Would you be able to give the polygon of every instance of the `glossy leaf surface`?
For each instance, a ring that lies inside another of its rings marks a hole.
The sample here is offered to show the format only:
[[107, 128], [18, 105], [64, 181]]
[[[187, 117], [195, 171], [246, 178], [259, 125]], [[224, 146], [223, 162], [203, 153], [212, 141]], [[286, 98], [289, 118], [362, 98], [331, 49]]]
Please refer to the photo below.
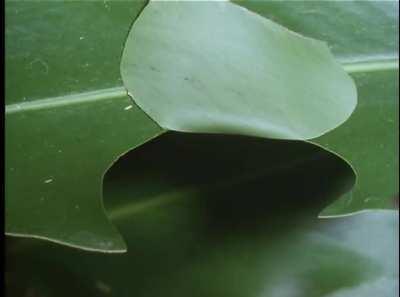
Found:
[[[13, 110], [7, 114], [6, 125], [6, 199], [5, 209], [7, 234], [36, 237], [90, 250], [120, 252], [126, 249], [123, 240], [107, 218], [102, 205], [102, 181], [104, 173], [108, 168], [120, 155], [160, 133], [159, 127], [154, 123], [139, 109], [133, 106], [130, 99], [121, 89], [113, 94], [96, 94], [87, 97], [89, 102], [81, 101], [76, 104], [55, 105], [52, 99], [48, 104], [37, 101], [30, 105], [25, 104], [22, 111]], [[68, 129], [68, 133], [59, 133], [60, 129]], [[132, 107], [126, 111], [127, 106]]]
[[344, 63], [372, 62], [397, 59], [398, 9], [398, 1], [320, 1], [316, 0], [298, 1], [240, 0], [234, 2], [262, 16], [280, 24], [300, 34], [325, 41], [337, 59]]
[[[130, 250], [124, 255], [93, 254], [26, 239], [9, 242], [6, 282], [8, 295], [86, 296], [225, 296], [240, 297], [264, 296], [311, 297], [396, 296], [398, 273], [396, 254], [398, 249], [395, 233], [398, 229], [398, 213], [388, 211], [370, 212], [346, 218], [316, 221], [316, 215], [337, 196], [349, 188], [354, 177], [346, 164], [321, 149], [302, 143], [286, 146], [285, 142], [226, 136], [166, 134], [128, 154], [112, 168], [105, 178], [105, 204], [110, 215], [126, 240]], [[135, 118], [130, 112], [141, 114], [134, 106], [126, 110], [131, 104], [126, 96], [121, 94], [120, 99], [106, 99], [107, 105], [95, 100], [68, 109], [70, 118], [55, 112], [50, 122], [65, 127], [73, 124], [75, 131], [81, 128], [76, 114], [102, 111], [99, 119], [87, 115], [97, 132], [84, 134], [88, 142], [98, 139], [95, 154], [103, 161], [102, 149], [106, 146], [111, 151], [120, 145], [127, 149], [136, 141], [128, 132], [143, 125], [134, 125]], [[31, 132], [39, 116], [48, 115], [50, 110], [30, 109], [16, 113], [17, 105], [13, 105], [7, 119], [18, 117], [26, 131]], [[374, 81], [374, 87], [366, 87], [361, 92], [375, 98], [373, 91], [382, 83], [386, 84], [385, 90], [390, 90], [384, 74], [381, 79], [356, 77], [357, 85], [369, 85], [368, 81]], [[67, 129], [54, 129], [41, 124], [42, 131], [56, 131], [58, 143], [75, 150], [79, 142], [65, 136]], [[44, 143], [32, 142], [45, 151], [40, 160], [56, 151]], [[389, 140], [391, 126], [388, 120], [386, 129], [377, 130], [375, 137], [382, 137], [382, 131]], [[71, 166], [85, 168], [86, 161], [79, 158]], [[372, 108], [373, 104], [369, 103], [371, 115], [376, 109], [386, 114], [386, 107]], [[107, 121], [122, 125], [120, 129], [113, 131]], [[159, 133], [157, 127], [150, 124], [148, 132]], [[114, 140], [100, 145], [100, 140], [110, 136]], [[89, 183], [85, 178], [76, 187], [82, 187]], [[380, 126], [370, 125], [367, 130], [374, 131]], [[376, 150], [384, 153], [389, 152], [377, 145]], [[27, 148], [31, 148], [28, 142], [22, 142]], [[382, 154], [382, 163], [388, 156]], [[13, 131], [12, 136], [23, 131]], [[30, 118], [24, 121], [24, 113]], [[376, 118], [377, 124], [383, 123]]]
[[161, 129], [133, 103], [122, 86], [119, 70], [120, 59], [126, 36], [132, 22], [144, 6], [142, 1], [9, 1], [6, 5], [6, 143], [6, 160], [5, 165], [6, 191], [5, 196], [6, 234], [41, 238], [85, 249], [109, 252], [121, 252], [127, 249], [121, 236], [107, 218], [102, 205], [102, 182], [104, 173], [118, 157], [127, 151], [162, 133]]
[[262, 16], [270, 19], [298, 33], [327, 42], [336, 59], [340, 61], [351, 75], [356, 83], [358, 95], [358, 105], [349, 120], [336, 129], [313, 141], [338, 153], [352, 164], [358, 176], [357, 183], [352, 191], [327, 208], [321, 215], [339, 215], [372, 208], [393, 208], [394, 198], [399, 192], [398, 177], [399, 168], [398, 149], [399, 137], [398, 92], [398, 1], [277, 1], [233, 1]]
[[[322, 215], [338, 215], [373, 208], [393, 208], [393, 199], [398, 192], [398, 158], [396, 153], [398, 140], [398, 117], [396, 113], [398, 106], [398, 88], [397, 79], [398, 67], [395, 38], [398, 27], [397, 2], [317, 1], [238, 1], [236, 2], [297, 32], [326, 41], [338, 60], [344, 63], [344, 67], [355, 78], [361, 101], [354, 116], [341, 127], [313, 141], [340, 154], [354, 166], [359, 178], [354, 190], [324, 211]], [[151, 86], [143, 93], [148, 100], [144, 102], [133, 92], [134, 99], [143, 107], [150, 102], [152, 98], [157, 98], [156, 102], [163, 101], [157, 106], [152, 106], [147, 112], [166, 127], [184, 131], [188, 129], [210, 132], [220, 131], [222, 125], [218, 121], [231, 118], [235, 113], [229, 108], [217, 108], [219, 112], [230, 115], [221, 117], [216, 121], [207, 116], [198, 118], [205, 123], [203, 127], [197, 125], [198, 119], [193, 115], [203, 108], [202, 103], [197, 102], [185, 112], [175, 115], [175, 110], [186, 109], [192, 102], [186, 98], [197, 97], [186, 93], [180, 97], [176, 91], [186, 84], [189, 90], [196, 83], [189, 80], [189, 75], [183, 75], [185, 82], [180, 82], [176, 75], [181, 70], [188, 72], [192, 71], [198, 75], [207, 66], [206, 59], [215, 59], [213, 65], [228, 63], [227, 50], [223, 51], [223, 60], [217, 55], [206, 55], [207, 42], [214, 42], [210, 37], [204, 44], [198, 40], [186, 46], [175, 46], [173, 40], [170, 48], [163, 46], [156, 47], [155, 53], [150, 50], [139, 50], [142, 45], [158, 43], [162, 38], [148, 38], [150, 34], [140, 35], [147, 30], [151, 30], [151, 16], [144, 15], [144, 28], [141, 33], [139, 26], [142, 18], [133, 29], [125, 51], [126, 64], [130, 62], [130, 68], [122, 63], [122, 73], [126, 69], [125, 83], [138, 94], [146, 85]], [[171, 58], [173, 54], [183, 48], [195, 47], [198, 42], [203, 45], [197, 48], [199, 58], [197, 67], [183, 59], [183, 67], [177, 66], [180, 60]], [[223, 129], [228, 133], [253, 133], [251, 126], [261, 124], [253, 119], [238, 127], [234, 127], [227, 121]], [[209, 88], [195, 88], [195, 92], [215, 103], [219, 98], [232, 99], [231, 94], [223, 93], [227, 90], [223, 84], [221, 96], [216, 99], [210, 96]], [[210, 70], [202, 79], [203, 86], [216, 86], [214, 72]], [[238, 122], [247, 111], [252, 110], [254, 95], [241, 108], [241, 115], [234, 117]], [[181, 25], [178, 30], [168, 30], [168, 25], [163, 25], [168, 42], [175, 39], [169, 35], [181, 30], [191, 30]], [[179, 103], [178, 109], [171, 109], [171, 101], [178, 98]], [[243, 69], [238, 63], [232, 63], [232, 70]], [[181, 33], [177, 38], [183, 38], [179, 45], [185, 44], [185, 34]], [[153, 64], [166, 65], [167, 69], [154, 68]], [[257, 86], [270, 87], [265, 79]], [[142, 82], [144, 72], [148, 73], [150, 78]], [[167, 65], [158, 60], [167, 56]], [[233, 77], [238, 81], [242, 80], [243, 75], [237, 75]], [[225, 71], [224, 76], [229, 78], [232, 71]], [[228, 37], [220, 38], [223, 47]], [[178, 4], [169, 2], [163, 6], [173, 6]], [[291, 123], [304, 123], [293, 118]], [[337, 15], [343, 16], [343, 20], [337, 21]], [[260, 36], [258, 40], [269, 40], [264, 36]], [[156, 92], [163, 92], [164, 96], [156, 96]], [[173, 98], [166, 99], [165, 94], [170, 94]], [[180, 19], [175, 24], [181, 24], [184, 20]], [[237, 29], [232, 36], [238, 37]], [[158, 16], [154, 22], [160, 24]], [[365, 136], [369, 133], [377, 138]], [[236, 89], [240, 83], [233, 83]], [[244, 59], [244, 63], [249, 63], [249, 59]], [[138, 78], [134, 81], [135, 71]], [[328, 108], [330, 113], [334, 114], [333, 110]], [[176, 121], [183, 125], [178, 127]], [[364, 163], [365, 159], [373, 159]], [[169, 51], [164, 55], [159, 53]], [[171, 75], [165, 75], [169, 70]], [[368, 128], [363, 127], [363, 121]], [[160, 108], [164, 103], [165, 109]], [[139, 62], [134, 61], [137, 56]], [[165, 124], [170, 120], [172, 124]]]
[[150, 1], [136, 21], [128, 37], [121, 63], [121, 70], [124, 83], [136, 103], [161, 126], [166, 129], [187, 132], [222, 133], [260, 136], [269, 138], [302, 140], [317, 137], [337, 126], [347, 119], [355, 107], [357, 99], [354, 83], [331, 56], [327, 47], [324, 43], [297, 35], [270, 21], [229, 2], [221, 1]]
[[[315, 146], [302, 142], [274, 141], [248, 137], [167, 133], [127, 154], [112, 167], [105, 177], [105, 205], [111, 218], [126, 238], [129, 249], [127, 254], [121, 255], [94, 254], [28, 239], [9, 241], [6, 287], [9, 296], [31, 293], [53, 296], [67, 296], [74, 292], [78, 296], [131, 296], [133, 291], [136, 296], [185, 296], [195, 292], [200, 296], [256, 296], [286, 287], [286, 272], [291, 269], [289, 261], [297, 254], [302, 255], [293, 278], [307, 282], [301, 292], [325, 292], [378, 277], [373, 270], [382, 265], [350, 248], [334, 243], [332, 239], [319, 238], [319, 231], [309, 229], [315, 221], [317, 213], [338, 194], [349, 189], [354, 178], [352, 170], [337, 157]], [[332, 260], [353, 258], [353, 264], [343, 269]], [[331, 276], [332, 271], [342, 278], [329, 281], [328, 276], [320, 277], [327, 270]], [[329, 168], [326, 175], [320, 175], [321, 168]], [[287, 261], [277, 263], [283, 252]], [[390, 278], [391, 267], [383, 266]], [[294, 239], [301, 244], [290, 247]], [[354, 275], [350, 280], [346, 279], [349, 274]], [[226, 284], [235, 281], [233, 287]]]
[[[47, 2], [11, 1], [6, 6], [6, 75], [6, 152], [6, 228], [9, 233], [33, 236], [42, 236], [56, 241], [89, 249], [108, 251], [122, 251], [125, 247], [120, 237], [104, 216], [101, 199], [103, 173], [118, 156], [163, 132], [126, 96], [122, 88], [103, 89], [122, 85], [119, 70], [119, 63], [124, 43], [132, 22], [145, 4], [137, 1], [72, 1]], [[397, 106], [397, 86], [391, 78], [397, 75], [396, 63], [391, 60], [377, 62], [373, 58], [392, 58], [394, 50], [390, 39], [376, 42], [375, 38], [391, 37], [396, 29], [394, 22], [397, 16], [391, 9], [396, 3], [383, 2], [372, 4], [375, 10], [365, 9], [371, 2], [328, 2], [298, 1], [289, 12], [285, 1], [269, 1], [262, 4], [271, 19], [299, 33], [326, 41], [339, 61], [346, 63], [345, 67], [355, 79], [359, 93], [370, 99], [361, 102], [349, 122], [317, 141], [347, 157], [359, 172], [358, 184], [354, 193], [332, 206], [326, 214], [339, 214], [364, 208], [388, 207], [398, 188], [396, 176], [398, 160], [392, 150], [398, 147], [393, 135], [397, 136], [398, 116], [392, 106]], [[338, 11], [351, 7], [345, 15], [358, 11], [350, 21], [348, 17], [332, 20], [329, 10]], [[273, 148], [272, 153], [285, 164], [287, 154]], [[312, 17], [302, 18], [301, 6], [305, 6]], [[96, 236], [79, 236], [82, 230], [92, 230]], [[120, 209], [123, 214], [126, 201], [121, 199]], [[351, 30], [341, 24], [352, 21]], [[314, 25], [322, 19], [326, 20], [322, 26]], [[45, 226], [46, 217], [53, 221]], [[365, 42], [362, 54], [357, 53]], [[373, 29], [377, 34], [366, 34]], [[68, 26], [73, 19], [75, 27]], [[287, 179], [284, 188], [291, 184]], [[147, 183], [147, 187], [152, 188], [153, 183]], [[371, 17], [380, 11], [379, 17]], [[323, 17], [317, 15], [324, 10]], [[365, 137], [370, 133], [373, 137]], [[112, 188], [118, 193], [117, 187]]]
[[21, 103], [27, 101], [60, 97], [66, 95], [83, 93], [122, 86], [119, 65], [124, 44], [127, 35], [133, 22], [145, 5], [146, 1], [97, 1], [19, 1], [7, 0], [5, 7], [6, 84], [6, 104]]
[[[344, 177], [340, 164], [331, 155], [322, 152], [321, 159], [306, 162], [296, 168], [300, 171], [324, 164], [339, 165], [334, 176], [322, 176], [318, 171], [295, 184], [321, 184], [312, 203], [308, 197], [310, 187], [286, 187], [284, 196], [278, 188], [286, 185], [284, 175], [263, 179], [263, 185], [248, 180], [240, 185], [216, 188], [203, 182], [226, 177], [226, 172], [234, 172], [239, 167], [253, 169], [252, 160], [259, 159], [247, 145], [250, 139], [213, 136], [185, 136], [185, 143], [177, 135], [164, 135], [123, 158], [108, 173], [105, 180], [105, 203], [111, 217], [126, 238], [130, 250], [124, 255], [93, 254], [36, 241], [20, 240], [9, 242], [8, 266], [6, 282], [9, 295], [30, 291], [49, 296], [117, 296], [199, 296], [298, 296], [341, 296], [394, 296], [398, 271], [394, 257], [397, 250], [395, 233], [398, 229], [398, 214], [393, 211], [376, 211], [344, 218], [324, 220], [316, 219], [316, 215], [326, 202], [326, 181]], [[172, 190], [181, 182], [197, 185], [185, 189], [190, 196]], [[244, 156], [238, 166], [225, 166], [238, 151]], [[218, 148], [225, 147], [225, 158], [210, 157], [216, 144]], [[306, 155], [316, 148], [300, 142], [297, 147]], [[253, 146], [263, 150], [272, 143], [253, 139]], [[170, 157], [170, 151], [179, 152], [185, 162], [175, 163]], [[229, 139], [240, 144], [238, 148], [228, 148], [223, 144], [229, 144]], [[270, 189], [269, 200], [261, 194], [266, 188]], [[202, 174], [204, 168], [213, 169], [208, 176]], [[154, 186], [144, 186], [144, 179]], [[201, 180], [205, 186], [197, 187]], [[132, 164], [138, 164], [133, 171]]]
[[380, 208], [393, 208], [395, 204], [395, 198], [399, 191], [399, 168], [398, 147], [399, 143], [398, 90], [398, 75], [397, 70], [378, 70], [371, 72], [358, 72], [352, 74], [357, 84], [360, 99], [356, 110], [349, 120], [336, 130], [315, 140], [325, 147], [333, 150], [346, 158], [354, 167], [358, 176], [356, 185], [353, 190], [323, 211], [321, 215], [325, 216], [343, 214], [367, 209]]

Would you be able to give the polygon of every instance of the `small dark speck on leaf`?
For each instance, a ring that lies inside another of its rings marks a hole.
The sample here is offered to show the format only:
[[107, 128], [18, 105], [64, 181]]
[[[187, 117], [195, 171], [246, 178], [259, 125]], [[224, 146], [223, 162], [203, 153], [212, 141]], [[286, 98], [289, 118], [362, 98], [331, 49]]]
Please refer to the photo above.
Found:
[[243, 96], [242, 92], [241, 92], [237, 90], [233, 90], [234, 93], [239, 96]]
[[150, 65], [150, 69], [153, 71], [159, 72], [159, 69], [155, 68], [157, 67], [151, 66]]

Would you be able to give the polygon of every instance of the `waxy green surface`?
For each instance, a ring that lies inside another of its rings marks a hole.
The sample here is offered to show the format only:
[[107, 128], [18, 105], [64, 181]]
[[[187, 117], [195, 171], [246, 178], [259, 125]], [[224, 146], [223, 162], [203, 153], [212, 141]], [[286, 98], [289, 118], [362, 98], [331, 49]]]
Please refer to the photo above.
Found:
[[398, 90], [398, 70], [377, 70], [372, 72], [357, 72], [352, 74], [358, 87], [359, 101], [357, 108], [349, 120], [336, 130], [314, 140], [320, 144], [336, 152], [348, 160], [354, 168], [357, 174], [357, 181], [353, 190], [331, 205], [321, 213], [322, 216], [339, 215], [368, 209], [381, 208], [393, 208], [395, 204], [395, 198], [399, 191], [399, 168], [398, 147], [399, 143]]
[[298, 1], [240, 0], [234, 2], [297, 33], [320, 40], [325, 41], [337, 59], [343, 63], [372, 62], [397, 59], [398, 43], [398, 1], [316, 1], [312, 0]]
[[135, 17], [144, 6], [144, 2], [132, 1], [125, 2], [117, 1], [11, 1], [6, 3], [6, 160], [5, 165], [6, 191], [5, 196], [6, 234], [45, 239], [88, 250], [108, 252], [123, 252], [127, 248], [121, 236], [106, 216], [102, 204], [103, 177], [108, 168], [124, 153], [160, 134], [162, 130], [133, 103], [122, 86], [119, 70], [119, 63], [126, 36]]
[[[39, 101], [23, 107], [22, 111], [14, 110], [6, 115], [6, 199], [5, 209], [7, 234], [45, 239], [89, 250], [111, 252], [121, 252], [126, 250], [125, 243], [113, 225], [109, 222], [102, 205], [102, 182], [104, 173], [118, 157], [124, 153], [161, 133], [160, 128], [135, 106], [122, 89], [115, 90], [113, 94], [87, 95], [87, 101], [79, 101], [74, 104], [68, 99], [65, 105], [54, 106], [54, 101], [40, 105]], [[69, 133], [59, 132], [64, 129]], [[107, 95], [107, 99], [100, 97]]]
[[[286, 174], [273, 175], [259, 183], [250, 181], [234, 186], [225, 183], [225, 187], [216, 188], [205, 181], [226, 179], [226, 173], [237, 171], [237, 166], [231, 162], [238, 150], [248, 157], [246, 163], [243, 159], [238, 166], [246, 168], [243, 173], [251, 173], [253, 168], [268, 162], [258, 162], [260, 154], [270, 145], [269, 141], [245, 138], [198, 135], [181, 137], [167, 133], [123, 157], [105, 176], [104, 201], [110, 217], [125, 237], [130, 250], [124, 255], [94, 254], [37, 241], [11, 239], [8, 243], [8, 268], [6, 272], [6, 288], [11, 296], [30, 291], [48, 296], [68, 296], [72, 294], [79, 296], [175, 296], [231, 296], [235, 297], [272, 296], [336, 297], [395, 296], [398, 274], [396, 255], [397, 250], [398, 213], [394, 211], [372, 211], [348, 217], [322, 220], [315, 217], [326, 202], [326, 186], [330, 179], [343, 180], [346, 170], [341, 162], [335, 162], [336, 157], [323, 151], [319, 159], [303, 163], [293, 175], [303, 171], [310, 173], [309, 167], [321, 167], [328, 164], [340, 166], [328, 176], [321, 175], [318, 170], [296, 182], [293, 187], [286, 186], [283, 196], [279, 188], [286, 185]], [[317, 148], [299, 142], [296, 147], [306, 155]], [[181, 182], [194, 186], [181, 191], [174, 191]], [[185, 162], [176, 163], [177, 157], [171, 159], [171, 152], [177, 152]], [[224, 159], [213, 153], [215, 147], [224, 150]], [[309, 187], [297, 187], [302, 184], [320, 185], [318, 192]], [[267, 200], [261, 194], [268, 189], [271, 194]], [[239, 143], [238, 148], [225, 146], [231, 142]], [[308, 194], [318, 193], [311, 202]], [[209, 171], [209, 176], [201, 174], [204, 170]], [[203, 181], [203, 188], [197, 185]], [[138, 199], [138, 192], [143, 199]]]
[[[265, 296], [308, 297], [356, 297], [395, 296], [398, 289], [398, 211], [371, 211], [343, 218], [317, 219], [317, 214], [337, 197], [351, 188], [355, 178], [349, 166], [334, 155], [304, 142], [291, 143], [248, 137], [167, 133], [158, 137], [163, 131], [135, 105], [122, 87], [119, 71], [119, 61], [124, 41], [134, 17], [141, 7], [136, 1], [50, 2], [40, 2], [40, 10], [31, 2], [8, 3], [6, 23], [19, 24], [6, 41], [9, 49], [10, 39], [20, 34], [30, 37], [32, 29], [68, 36], [64, 41], [72, 51], [52, 61], [50, 57], [65, 48], [54, 45], [52, 52], [34, 39], [7, 63], [7, 80], [6, 135], [6, 223], [9, 230], [17, 226], [21, 233], [33, 231], [47, 238], [86, 249], [116, 252], [130, 249], [123, 255], [96, 254], [33, 239], [7, 238], [6, 292], [7, 296], [136, 296], [151, 297], [204, 296], [261, 297]], [[391, 150], [398, 148], [392, 137], [399, 117], [390, 106], [397, 106], [394, 63], [389, 63], [347, 64], [345, 68], [354, 77], [361, 99], [355, 113], [343, 126], [320, 138], [319, 142], [346, 156], [368, 176], [368, 180], [359, 175], [358, 182], [365, 190], [380, 194], [376, 200], [353, 199], [335, 209], [343, 213], [368, 205], [380, 207], [384, 197], [391, 192], [392, 172], [398, 162]], [[328, 41], [329, 46], [341, 36], [323, 38], [312, 34], [328, 24], [337, 30], [343, 24], [329, 20], [332, 14], [326, 13], [322, 18], [308, 17], [294, 23], [297, 27], [312, 22], [306, 35]], [[31, 59], [25, 60], [28, 51], [44, 54], [48, 50], [50, 63], [39, 56], [47, 65], [51, 75], [45, 75], [45, 66], [39, 61], [34, 62], [30, 73], [25, 70]], [[104, 176], [104, 205], [109, 217], [124, 237], [126, 244], [105, 216], [101, 198], [104, 172], [119, 156], [137, 145], [135, 150], [120, 159]], [[366, 23], [375, 23], [367, 31], [378, 30], [376, 24], [390, 18], [390, 10], [380, 9], [387, 12], [376, 18], [365, 17]], [[92, 32], [91, 46], [82, 48], [76, 31]], [[297, 17], [299, 11], [287, 11], [287, 2], [271, 2], [277, 10]], [[88, 58], [97, 60], [89, 72], [80, 71]], [[376, 42], [369, 47], [385, 54], [386, 43]], [[79, 29], [61, 26], [78, 15], [91, 17], [77, 17], [74, 22]], [[40, 34], [41, 40], [57, 40], [48, 35]], [[21, 104], [30, 88], [29, 103]], [[348, 146], [329, 146], [343, 140]], [[326, 1], [326, 12], [333, 8], [331, 2]], [[79, 76], [78, 82], [71, 84], [62, 79], [72, 80]], [[332, 47], [334, 54], [346, 49]], [[356, 12], [367, 2], [358, 2]], [[343, 36], [340, 45], [349, 45]], [[348, 5], [341, 1], [333, 6]], [[353, 20], [360, 14], [352, 13]], [[278, 23], [293, 28], [277, 19]]]
[[341, 62], [346, 71], [351, 75], [357, 85], [358, 101], [356, 109], [348, 121], [336, 129], [312, 141], [338, 153], [352, 164], [358, 176], [354, 190], [343, 197], [323, 211], [322, 216], [340, 215], [367, 209], [394, 207], [394, 199], [399, 190], [398, 179], [399, 166], [398, 151], [399, 136], [398, 97], [398, 1], [251, 1], [234, 1], [242, 6], [262, 16], [270, 19], [298, 33], [321, 40], [326, 42], [337, 60]]
[[34, 100], [54, 98], [67, 95], [83, 93], [122, 86], [119, 67], [122, 52], [127, 35], [133, 22], [145, 5], [147, 1], [112, 1], [108, 0], [80, 1], [13, 1], [7, 0], [5, 7], [6, 84], [6, 104], [20, 103]]
[[[323, 67], [313, 68], [321, 79], [311, 78], [315, 90], [307, 84], [308, 67], [313, 63], [320, 65], [315, 58], [320, 48], [308, 49], [312, 61], [302, 66], [296, 59], [306, 63], [307, 59], [295, 45], [299, 38], [288, 33], [285, 29], [265, 30], [269, 23], [257, 22], [261, 19], [244, 10], [236, 12], [241, 18], [235, 15], [237, 8], [228, 3], [188, 2], [183, 3], [173, 2], [151, 2], [138, 19], [129, 36], [123, 56], [121, 68], [125, 84], [136, 102], [164, 128], [181, 131], [224, 133], [255, 135], [271, 138], [307, 138], [305, 133], [313, 133], [327, 124], [333, 118], [325, 116], [325, 112], [340, 119], [339, 98], [332, 90], [328, 95], [333, 101], [326, 100], [321, 83], [325, 78], [332, 85], [334, 90], [345, 90], [339, 79], [333, 80]], [[390, 2], [278, 1], [236, 1], [241, 5], [265, 17], [269, 17], [299, 33], [326, 41], [337, 58], [356, 81], [359, 101], [356, 111], [347, 122], [317, 139], [311, 141], [339, 154], [353, 166], [358, 175], [358, 181], [354, 190], [326, 209], [321, 216], [339, 215], [374, 208], [392, 208], [398, 189], [398, 117], [396, 113], [398, 108], [398, 66], [395, 38], [398, 27], [397, 2]], [[252, 27], [252, 35], [243, 37], [240, 33]], [[281, 49], [278, 44], [290, 41], [292, 46]], [[276, 81], [292, 81], [289, 88]], [[269, 46], [271, 41], [280, 55], [276, 54]], [[199, 32], [195, 39], [190, 35], [191, 30]], [[337, 22], [338, 15], [344, 18], [343, 22]], [[317, 109], [312, 99], [320, 104]], [[286, 55], [285, 62], [278, 60]], [[233, 18], [225, 17], [231, 12]], [[192, 25], [181, 26], [185, 22]], [[247, 77], [253, 78], [249, 84]], [[296, 89], [299, 84], [304, 89]], [[210, 27], [220, 28], [213, 31]]]
[[[135, 17], [144, 8], [144, 3], [136, 1], [95, 1], [65, 2], [45, 1], [35, 2], [9, 1], [6, 6], [6, 145], [6, 230], [8, 234], [39, 237], [87, 249], [113, 252], [124, 251], [126, 247], [121, 238], [104, 214], [101, 199], [103, 173], [120, 155], [162, 133], [162, 129], [132, 102], [123, 88], [119, 68], [124, 43]], [[392, 36], [397, 29], [395, 21], [398, 17], [390, 9], [398, 4], [387, 2], [318, 2], [310, 9], [307, 2], [298, 2], [287, 12], [287, 2], [260, 2], [265, 9], [276, 16], [273, 20], [293, 30], [311, 37], [327, 41], [337, 59], [343, 63], [355, 80], [359, 94], [359, 104], [353, 116], [342, 126], [316, 141], [341, 154], [353, 164], [359, 175], [354, 193], [346, 196], [322, 214], [328, 215], [343, 214], [367, 208], [390, 207], [393, 195], [398, 191], [396, 174], [398, 167], [397, 142], [393, 135], [398, 138], [397, 83], [391, 79], [397, 75], [397, 64], [392, 59], [396, 50], [390, 40], [374, 41], [378, 38]], [[348, 16], [351, 11], [358, 11], [351, 20], [347, 17], [340, 18], [344, 22], [351, 22], [351, 28], [363, 28], [359, 30], [346, 30], [347, 26], [329, 19], [331, 7], [336, 11], [348, 11], [342, 16]], [[121, 213], [130, 214], [129, 206], [125, 211], [126, 200], [120, 199]], [[312, 17], [302, 17], [301, 10], [303, 6]], [[322, 27], [314, 24], [322, 19], [327, 20]], [[273, 154], [277, 157], [281, 151], [273, 149]], [[132, 195], [129, 199], [135, 200], [141, 195]], [[324, 17], [314, 17], [324, 10]], [[113, 187], [116, 194], [109, 196], [117, 197], [117, 187]], [[286, 155], [282, 154], [278, 160], [284, 160]], [[358, 53], [364, 41], [363, 51]], [[367, 34], [372, 30], [378, 34]], [[293, 183], [286, 181], [285, 187]], [[68, 25], [73, 21], [75, 27]], [[153, 188], [151, 181], [147, 186]]]
[[195, 1], [150, 1], [138, 18], [128, 36], [121, 62], [122, 78], [129, 93], [138, 105], [163, 128], [174, 131], [204, 133], [222, 133], [257, 136], [266, 138], [303, 140], [317, 137], [335, 128], [348, 118], [356, 106], [357, 96], [354, 83], [333, 58], [325, 44], [319, 41], [302, 37], [231, 2]]

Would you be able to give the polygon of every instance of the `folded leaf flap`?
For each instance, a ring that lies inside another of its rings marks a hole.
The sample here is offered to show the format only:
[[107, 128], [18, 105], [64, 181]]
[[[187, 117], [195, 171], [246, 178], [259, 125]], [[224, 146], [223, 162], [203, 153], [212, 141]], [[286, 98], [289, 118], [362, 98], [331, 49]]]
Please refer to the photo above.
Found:
[[207, 1], [203, 2], [191, 1], [151, 1], [137, 19], [128, 37], [121, 62], [121, 70], [124, 83], [130, 94], [138, 105], [163, 128], [177, 131], [250, 135], [270, 138], [303, 140], [317, 137], [338, 126], [348, 118], [356, 106], [356, 89], [352, 80], [332, 57], [326, 45], [319, 41], [304, 37], [230, 2]]

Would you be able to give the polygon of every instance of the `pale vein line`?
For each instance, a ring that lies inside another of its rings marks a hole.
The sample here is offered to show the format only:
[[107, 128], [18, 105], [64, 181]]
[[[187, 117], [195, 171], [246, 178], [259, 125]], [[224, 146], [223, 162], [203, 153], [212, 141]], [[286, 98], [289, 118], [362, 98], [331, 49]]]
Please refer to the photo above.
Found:
[[63, 96], [50, 98], [31, 101], [20, 103], [11, 104], [6, 106], [5, 110], [6, 114], [10, 114], [22, 111], [35, 110], [51, 108], [64, 106], [69, 105], [79, 104], [98, 101], [107, 100], [120, 97], [127, 96], [127, 90], [123, 87], [112, 88], [99, 90], [94, 91]]
[[368, 72], [383, 71], [390, 70], [394, 70], [398, 69], [399, 65], [398, 60], [392, 59], [391, 60], [373, 61], [358, 63], [343, 63], [342, 65], [345, 71], [349, 73]]
[[[10, 114], [23, 111], [35, 110], [59, 107], [68, 105], [77, 104], [107, 100], [128, 95], [127, 94], [127, 90], [123, 87], [117, 87], [113, 88], [105, 89], [82, 93], [50, 98], [6, 105], [5, 110], [5, 114]], [[351, 62], [352, 63], [343, 62], [342, 65], [345, 71], [349, 73], [368, 72], [391, 70], [398, 69], [398, 60], [394, 59], [388, 59], [386, 60], [377, 61]]]

